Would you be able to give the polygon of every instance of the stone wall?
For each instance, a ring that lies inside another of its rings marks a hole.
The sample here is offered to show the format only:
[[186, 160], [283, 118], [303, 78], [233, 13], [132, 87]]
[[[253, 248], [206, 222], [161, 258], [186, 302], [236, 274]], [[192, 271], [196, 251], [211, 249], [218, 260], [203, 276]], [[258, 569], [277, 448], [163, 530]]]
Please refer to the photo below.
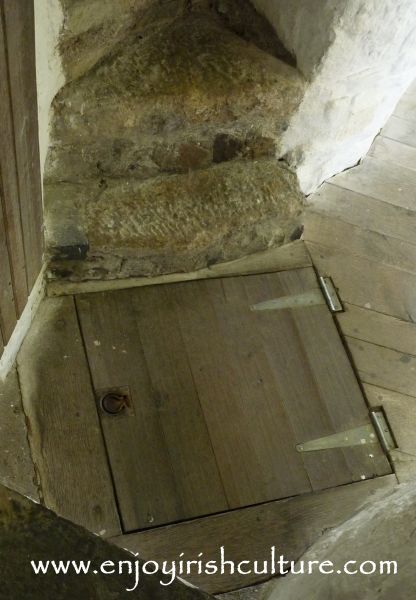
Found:
[[309, 80], [302, 103], [291, 120], [282, 144], [287, 161], [296, 171], [303, 191], [309, 193], [331, 176], [357, 163], [367, 152], [374, 138], [392, 112], [400, 97], [416, 76], [416, 3], [412, 0], [292, 0], [253, 0], [254, 6], [267, 17], [288, 49], [295, 55], [298, 67]]
[[[51, 141], [45, 171], [45, 215], [46, 237], [51, 258], [49, 276], [75, 280], [131, 277], [193, 270], [288, 242], [300, 236], [303, 201], [295, 175], [279, 160], [281, 138], [304, 93], [304, 80], [268, 22], [258, 14], [248, 0], [223, 0], [212, 5], [202, 1], [189, 6], [177, 1], [149, 6], [118, 43], [109, 33], [105, 19], [98, 28], [101, 49], [107, 44], [106, 53], [83, 74], [68, 73], [69, 80], [54, 99]], [[91, 26], [80, 38], [68, 37], [69, 15], [62, 40], [78, 47], [78, 68], [95, 60], [86, 41], [95, 28]], [[72, 14], [73, 32], [78, 31]]]

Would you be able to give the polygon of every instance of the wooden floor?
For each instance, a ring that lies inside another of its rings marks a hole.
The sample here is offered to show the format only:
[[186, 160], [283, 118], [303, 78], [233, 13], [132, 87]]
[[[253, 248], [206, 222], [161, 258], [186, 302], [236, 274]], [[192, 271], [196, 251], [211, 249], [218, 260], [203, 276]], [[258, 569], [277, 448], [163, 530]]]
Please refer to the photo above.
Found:
[[416, 344], [416, 84], [404, 96], [369, 152], [360, 165], [336, 176], [323, 185], [310, 199], [306, 216], [304, 237], [316, 268], [321, 275], [331, 275], [345, 307], [345, 312], [338, 315], [338, 322], [370, 404], [374, 406], [383, 406], [396, 437], [399, 448], [392, 455], [400, 482], [416, 478]]

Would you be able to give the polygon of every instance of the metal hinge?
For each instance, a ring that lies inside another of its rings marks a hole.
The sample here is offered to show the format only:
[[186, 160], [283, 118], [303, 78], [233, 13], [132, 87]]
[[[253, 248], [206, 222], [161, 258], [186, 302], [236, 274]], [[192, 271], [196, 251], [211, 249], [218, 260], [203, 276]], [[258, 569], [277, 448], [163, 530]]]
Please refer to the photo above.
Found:
[[371, 415], [374, 426], [377, 431], [380, 441], [383, 447], [386, 452], [390, 452], [390, 451], [398, 448], [398, 445], [394, 436], [394, 435], [383, 408], [381, 407], [375, 407], [370, 410], [370, 415]]
[[397, 447], [395, 440], [382, 408], [375, 408], [370, 411], [372, 422], [358, 427], [312, 440], [307, 441], [297, 445], [296, 448], [298, 452], [307, 452], [357, 446], [378, 444], [380, 442], [385, 450], [389, 452]]
[[339, 299], [335, 288], [330, 277], [319, 277], [319, 281], [320, 287], [303, 292], [298, 294], [283, 296], [264, 301], [250, 306], [250, 310], [255, 311], [261, 311], [285, 309], [299, 308], [312, 306], [323, 305], [327, 304], [331, 312], [339, 312], [344, 310]]
[[333, 312], [341, 312], [344, 310], [336, 289], [330, 276], [319, 276], [319, 282], [324, 296], [329, 308]]
[[302, 307], [319, 305], [321, 304], [325, 304], [325, 300], [320, 289], [316, 288], [296, 295], [284, 296], [255, 304], [250, 306], [250, 309], [254, 311], [275, 310], [281, 309]]

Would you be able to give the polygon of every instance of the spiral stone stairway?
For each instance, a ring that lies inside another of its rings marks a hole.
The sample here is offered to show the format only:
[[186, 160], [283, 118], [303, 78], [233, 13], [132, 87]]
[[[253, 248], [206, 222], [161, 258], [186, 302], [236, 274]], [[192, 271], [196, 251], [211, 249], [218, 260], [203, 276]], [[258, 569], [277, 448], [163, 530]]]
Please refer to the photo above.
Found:
[[301, 232], [299, 225], [303, 202], [296, 178], [282, 159], [279, 141], [302, 96], [305, 82], [267, 22], [247, 3], [228, 2], [214, 7], [202, 4], [184, 7], [173, 3], [151, 8], [96, 64], [65, 86], [54, 100], [51, 143], [45, 173], [46, 238], [52, 258], [51, 277], [75, 280], [121, 278], [195, 269], [297, 239]]

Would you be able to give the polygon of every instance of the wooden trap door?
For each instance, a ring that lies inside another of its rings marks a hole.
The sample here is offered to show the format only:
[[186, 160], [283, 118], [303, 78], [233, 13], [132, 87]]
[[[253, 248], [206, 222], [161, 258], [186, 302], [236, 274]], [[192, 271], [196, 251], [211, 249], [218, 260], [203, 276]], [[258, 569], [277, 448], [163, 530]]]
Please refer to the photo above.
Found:
[[368, 410], [326, 303], [276, 310], [251, 310], [252, 305], [284, 296], [301, 294], [319, 288], [313, 268], [304, 268], [291, 271], [196, 281], [79, 296], [77, 304], [123, 526], [125, 532], [171, 523], [341, 485], [390, 473], [390, 466], [379, 444], [302, 452], [298, 452], [295, 445], [371, 423]]

